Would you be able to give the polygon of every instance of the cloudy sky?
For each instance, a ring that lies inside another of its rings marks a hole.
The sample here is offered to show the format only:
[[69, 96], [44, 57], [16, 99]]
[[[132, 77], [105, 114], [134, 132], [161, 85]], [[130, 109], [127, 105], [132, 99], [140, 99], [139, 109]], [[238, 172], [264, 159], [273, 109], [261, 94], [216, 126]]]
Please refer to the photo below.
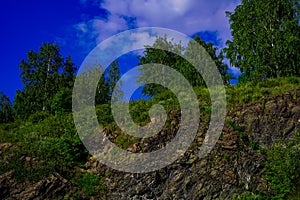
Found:
[[[22, 89], [22, 85], [18, 66], [21, 60], [26, 58], [26, 52], [32, 49], [37, 51], [42, 42], [55, 42], [61, 47], [61, 51], [64, 56], [71, 55], [76, 65], [80, 66], [82, 62], [87, 55], [97, 44], [111, 36], [122, 31], [134, 28], [155, 26], [172, 29], [191, 36], [197, 34], [207, 41], [212, 41], [221, 48], [225, 46], [226, 40], [231, 39], [230, 30], [228, 20], [225, 15], [225, 11], [233, 11], [236, 6], [240, 3], [240, 0], [131, 0], [46, 0], [42, 1], [32, 0], [27, 1], [11, 0], [1, 2], [0, 11], [0, 21], [2, 27], [0, 33], [1, 66], [0, 83], [0, 90], [6, 93], [12, 100], [15, 94], [15, 90]], [[126, 61], [130, 64], [136, 62], [136, 60]], [[236, 68], [232, 70], [236, 74]]]

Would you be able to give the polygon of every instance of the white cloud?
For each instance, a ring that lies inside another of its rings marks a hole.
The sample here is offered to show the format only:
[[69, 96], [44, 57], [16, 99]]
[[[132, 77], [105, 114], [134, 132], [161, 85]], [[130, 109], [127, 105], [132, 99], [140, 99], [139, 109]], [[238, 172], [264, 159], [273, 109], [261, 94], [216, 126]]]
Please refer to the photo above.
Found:
[[92, 19], [92, 22], [84, 22], [87, 23], [93, 23], [92, 29], [93, 33], [98, 35], [97, 42], [101, 42], [102, 40], [119, 32], [128, 29], [128, 25], [124, 17], [136, 18], [136, 25], [139, 27], [146, 27], [155, 26], [173, 29], [189, 35], [202, 31], [217, 31], [221, 40], [221, 46], [224, 46], [226, 40], [230, 39], [231, 35], [228, 20], [225, 15], [225, 11], [233, 11], [235, 7], [239, 4], [239, 0], [227, 0], [225, 1], [219, 0], [142, 0], [104, 0], [100, 5], [100, 7], [109, 11], [110, 15], [108, 20]]
[[130, 46], [125, 46], [123, 49], [124, 52], [127, 52], [128, 50], [137, 49], [146, 45], [148, 45], [150, 46], [154, 44], [156, 38], [155, 36], [151, 36], [148, 32], [138, 32], [130, 35], [131, 39], [131, 41]]
[[95, 33], [98, 34], [97, 41], [99, 43], [104, 40], [113, 35], [119, 32], [127, 29], [127, 23], [125, 19], [119, 16], [115, 15], [110, 15], [107, 21], [99, 20], [101, 19], [96, 19], [92, 20], [93, 28]]

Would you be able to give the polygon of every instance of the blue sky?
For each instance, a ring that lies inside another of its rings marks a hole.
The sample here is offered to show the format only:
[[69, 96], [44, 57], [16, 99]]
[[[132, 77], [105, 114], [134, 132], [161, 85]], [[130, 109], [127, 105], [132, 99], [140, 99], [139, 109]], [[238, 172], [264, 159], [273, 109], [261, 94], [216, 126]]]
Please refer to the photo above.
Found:
[[[193, 35], [198, 33], [206, 40], [215, 42], [221, 48], [225, 46], [225, 41], [231, 38], [228, 20], [225, 16], [225, 11], [233, 11], [235, 7], [239, 4], [239, 0], [229, 0], [225, 1], [215, 0], [131, 0], [55, 0], [45, 0], [41, 1], [33, 0], [23, 1], [17, 0], [1, 1], [0, 12], [0, 21], [2, 27], [0, 33], [1, 68], [0, 79], [0, 90], [7, 94], [12, 101], [17, 89], [22, 89], [22, 83], [20, 77], [20, 71], [18, 67], [21, 60], [26, 58], [26, 53], [31, 50], [37, 51], [43, 42], [57, 43], [61, 48], [61, 53], [65, 56], [70, 55], [77, 66], [80, 66], [82, 62], [89, 52], [98, 44], [105, 39], [119, 32], [133, 28], [150, 26], [154, 26], [173, 29], [189, 35]], [[135, 59], [126, 61], [126, 64], [120, 66], [126, 68], [136, 63]], [[237, 69], [232, 68], [233, 72], [237, 74]]]

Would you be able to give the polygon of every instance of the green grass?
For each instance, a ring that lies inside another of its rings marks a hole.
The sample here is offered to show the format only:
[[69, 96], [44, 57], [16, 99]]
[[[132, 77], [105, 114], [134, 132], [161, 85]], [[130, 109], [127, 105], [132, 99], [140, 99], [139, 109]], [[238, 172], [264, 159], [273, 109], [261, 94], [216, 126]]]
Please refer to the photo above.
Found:
[[271, 97], [295, 90], [300, 89], [300, 78], [296, 77], [291, 77], [287, 78], [284, 78], [270, 79], [257, 83], [251, 82], [243, 84], [238, 84], [233, 86], [229, 86], [226, 88], [227, 98], [227, 102], [229, 106], [243, 105], [249, 103], [260, 101], [262, 101], [264, 96], [265, 97]]

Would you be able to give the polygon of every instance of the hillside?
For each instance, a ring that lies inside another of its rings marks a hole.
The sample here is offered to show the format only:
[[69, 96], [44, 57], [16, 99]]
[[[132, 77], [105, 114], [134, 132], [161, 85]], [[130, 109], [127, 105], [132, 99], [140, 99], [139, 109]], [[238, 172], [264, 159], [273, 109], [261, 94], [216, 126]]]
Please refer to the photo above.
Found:
[[[54, 116], [47, 113], [39, 113], [32, 115], [28, 121], [19, 121], [1, 125], [0, 134], [0, 199], [207, 199], [299, 199], [300, 172], [300, 78], [289, 78], [287, 79], [273, 79], [261, 82], [257, 84], [249, 83], [242, 85], [230, 86], [226, 87], [228, 108], [226, 120], [221, 136], [213, 150], [202, 159], [198, 158], [199, 148], [203, 142], [209, 119], [210, 110], [209, 106], [208, 91], [203, 88], [195, 88], [200, 103], [201, 115], [201, 122], [197, 136], [185, 155], [172, 164], [160, 170], [144, 174], [132, 174], [113, 170], [102, 164], [88, 154], [78, 137], [74, 126], [71, 113], [67, 114]], [[147, 110], [139, 111], [139, 105], [150, 105], [156, 102], [162, 102], [168, 110], [170, 116], [169, 123], [155, 136], [146, 141], [128, 137], [118, 129], [112, 121], [107, 104], [97, 108], [97, 112], [100, 122], [105, 125], [108, 138], [122, 148], [132, 152], [149, 152], [160, 148], [172, 139], [178, 128], [179, 112], [176, 102], [158, 99], [148, 101], [132, 102], [132, 117], [140, 124], [148, 122]]]

